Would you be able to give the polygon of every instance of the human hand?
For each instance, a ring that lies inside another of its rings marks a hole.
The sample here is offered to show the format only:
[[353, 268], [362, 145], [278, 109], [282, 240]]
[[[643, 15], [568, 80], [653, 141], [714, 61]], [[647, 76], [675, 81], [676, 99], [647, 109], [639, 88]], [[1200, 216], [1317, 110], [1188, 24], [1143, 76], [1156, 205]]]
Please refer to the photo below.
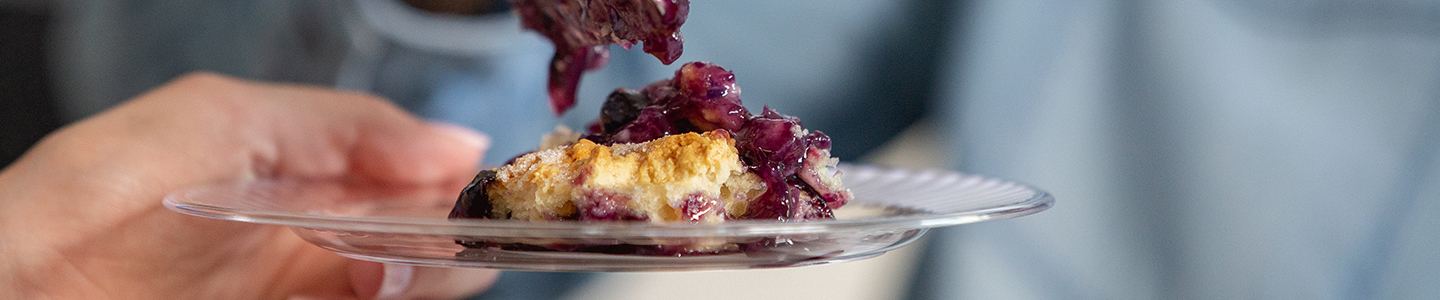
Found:
[[163, 195], [188, 186], [248, 178], [284, 177], [352, 180], [382, 184], [444, 184], [463, 185], [472, 174], [489, 140], [465, 129], [426, 123], [373, 96], [307, 87], [253, 83], [205, 73], [185, 76], [101, 114], [57, 131], [0, 173], [0, 299], [71, 298], [173, 299], [322, 297], [327, 298], [369, 298], [377, 296], [405, 298], [454, 298], [481, 291], [495, 280], [496, 271], [417, 268], [348, 260], [305, 242], [283, 228], [204, 219], [176, 214], [161, 207]]

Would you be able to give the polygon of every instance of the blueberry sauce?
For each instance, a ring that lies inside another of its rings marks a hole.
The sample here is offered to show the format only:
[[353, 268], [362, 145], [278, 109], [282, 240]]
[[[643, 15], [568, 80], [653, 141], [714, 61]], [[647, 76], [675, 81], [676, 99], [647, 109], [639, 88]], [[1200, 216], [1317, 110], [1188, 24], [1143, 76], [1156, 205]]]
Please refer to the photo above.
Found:
[[689, 0], [511, 0], [525, 28], [539, 32], [554, 44], [556, 51], [549, 67], [548, 92], [553, 110], [558, 115], [568, 110], [575, 102], [575, 93], [583, 73], [603, 66], [608, 59], [607, 45], [614, 43], [628, 49], [637, 43], [642, 43], [644, 51], [654, 56], [665, 64], [671, 64], [679, 58], [683, 51], [683, 39], [678, 31], [685, 21], [689, 11]]
[[486, 186], [496, 179], [497, 173], [495, 170], [483, 170], [477, 174], [471, 182], [462, 191], [451, 211], [447, 217], [450, 219], [492, 218], [493, 204], [486, 192]]
[[684, 65], [676, 72], [674, 78], [655, 82], [641, 90], [618, 89], [608, 97], [597, 123], [584, 138], [603, 144], [622, 143], [639, 143], [672, 134], [717, 130], [732, 132], [743, 163], [765, 183], [767, 190], [750, 204], [745, 215], [728, 217], [739, 219], [801, 220], [834, 218], [832, 210], [848, 202], [850, 195], [834, 178], [834, 164], [829, 153], [831, 145], [830, 138], [822, 132], [806, 130], [797, 118], [781, 114], [766, 106], [759, 115], [752, 115], [740, 102], [741, 91], [733, 73], [717, 65], [705, 62], [692, 62]]

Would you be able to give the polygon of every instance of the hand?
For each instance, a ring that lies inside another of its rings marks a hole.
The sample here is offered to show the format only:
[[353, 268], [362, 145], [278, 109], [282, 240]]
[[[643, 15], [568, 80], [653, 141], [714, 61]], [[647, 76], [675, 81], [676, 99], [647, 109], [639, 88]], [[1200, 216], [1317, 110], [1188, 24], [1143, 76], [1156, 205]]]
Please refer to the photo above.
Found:
[[407, 298], [454, 298], [481, 291], [495, 280], [495, 271], [416, 268], [347, 260], [305, 242], [283, 228], [204, 219], [177, 214], [162, 207], [161, 198], [169, 192], [196, 185], [247, 178], [288, 177], [356, 180], [385, 184], [465, 184], [489, 143], [484, 136], [461, 128], [426, 123], [373, 96], [307, 87], [252, 83], [210, 74], [197, 74], [184, 77], [94, 117], [58, 130], [0, 173], [0, 299], [71, 298], [174, 299], [319, 297], [338, 298], [402, 297]]

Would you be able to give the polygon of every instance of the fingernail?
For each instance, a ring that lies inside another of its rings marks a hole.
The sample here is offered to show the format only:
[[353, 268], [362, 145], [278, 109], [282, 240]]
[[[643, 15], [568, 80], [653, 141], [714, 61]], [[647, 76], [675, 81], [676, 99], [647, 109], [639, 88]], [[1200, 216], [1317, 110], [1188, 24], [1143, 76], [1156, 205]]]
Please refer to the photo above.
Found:
[[430, 122], [431, 126], [439, 132], [469, 146], [475, 147], [476, 149], [487, 150], [490, 144], [490, 137], [480, 132], [461, 126], [453, 124], [440, 122]]
[[382, 282], [380, 287], [376, 294], [376, 299], [396, 299], [403, 295], [411, 286], [414, 275], [414, 268], [409, 266], [388, 264], [385, 264], [383, 273]]

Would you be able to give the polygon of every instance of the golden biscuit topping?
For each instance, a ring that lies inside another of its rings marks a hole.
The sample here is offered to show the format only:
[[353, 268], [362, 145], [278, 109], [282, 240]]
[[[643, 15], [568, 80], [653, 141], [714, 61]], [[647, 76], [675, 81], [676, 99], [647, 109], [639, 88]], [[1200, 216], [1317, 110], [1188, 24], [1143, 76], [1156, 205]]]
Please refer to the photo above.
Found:
[[562, 219], [687, 221], [717, 222], [744, 213], [747, 201], [765, 189], [753, 174], [746, 172], [734, 145], [734, 141], [726, 131], [713, 131], [704, 133], [688, 133], [667, 136], [644, 143], [607, 146], [582, 139], [568, 146], [548, 149], [520, 157], [513, 163], [497, 170], [496, 181], [486, 190], [494, 205], [492, 216], [516, 219], [539, 220]]

